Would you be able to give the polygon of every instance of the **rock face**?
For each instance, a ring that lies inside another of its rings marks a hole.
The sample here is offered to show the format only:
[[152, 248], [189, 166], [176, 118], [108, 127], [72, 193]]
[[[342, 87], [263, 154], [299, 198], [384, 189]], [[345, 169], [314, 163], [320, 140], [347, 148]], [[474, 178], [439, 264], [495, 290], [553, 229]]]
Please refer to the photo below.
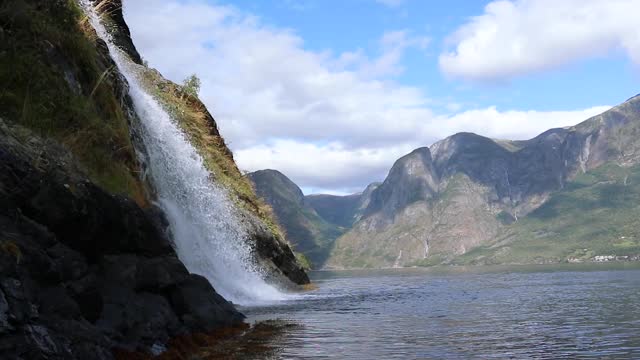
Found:
[[[499, 141], [468, 133], [459, 133], [434, 144], [429, 148], [420, 148], [398, 160], [393, 166], [383, 184], [372, 192], [370, 202], [363, 212], [362, 219], [349, 231], [338, 239], [328, 263], [329, 267], [382, 267], [445, 263], [497, 238], [505, 238], [504, 233], [509, 232], [508, 241], [517, 243], [519, 239], [527, 239], [526, 230], [518, 228], [520, 221], [547, 201], [551, 195], [563, 190], [581, 174], [588, 173], [612, 163], [623, 168], [629, 168], [638, 163], [640, 156], [638, 134], [640, 130], [640, 98], [634, 97], [621, 105], [571, 128], [552, 129], [528, 141]], [[564, 252], [549, 257], [555, 261], [564, 260], [573, 249], [562, 248]], [[519, 258], [521, 262], [534, 262], [532, 255]]]
[[326, 259], [334, 240], [343, 233], [344, 229], [323, 219], [308, 203], [299, 187], [284, 175], [276, 170], [261, 170], [246, 175], [254, 183], [256, 191], [260, 197], [272, 207], [281, 226], [285, 229], [288, 239], [293, 245], [296, 250], [304, 254], [311, 262], [314, 267], [321, 267]]
[[141, 65], [143, 63], [142, 58], [133, 43], [128, 25], [125, 21], [122, 10], [123, 7], [122, 0], [111, 0], [107, 1], [97, 0], [92, 0], [99, 11], [111, 20], [112, 26], [109, 27], [111, 31], [115, 44], [120, 48], [136, 63]]
[[144, 210], [127, 198], [109, 194], [86, 179], [70, 154], [54, 142], [44, 140], [17, 126], [10, 127], [0, 121], [0, 209], [0, 353], [9, 358], [90, 359], [110, 359], [114, 348], [149, 352], [176, 335], [240, 324], [244, 317], [231, 304], [218, 295], [205, 278], [188, 272], [172, 250], [162, 214], [154, 209]]

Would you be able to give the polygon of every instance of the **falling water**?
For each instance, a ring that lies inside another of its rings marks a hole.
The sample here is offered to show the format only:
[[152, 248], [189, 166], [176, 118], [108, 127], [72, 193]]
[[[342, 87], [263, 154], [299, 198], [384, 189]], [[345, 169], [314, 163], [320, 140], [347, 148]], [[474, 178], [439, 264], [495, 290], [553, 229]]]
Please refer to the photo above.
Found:
[[205, 276], [222, 296], [231, 301], [244, 305], [281, 300], [286, 296], [264, 281], [260, 271], [251, 259], [250, 249], [246, 241], [247, 235], [225, 190], [211, 182], [201, 157], [179, 129], [175, 121], [143, 87], [139, 79], [139, 65], [133, 63], [114, 43], [96, 13], [90, 0], [79, 0], [98, 35], [107, 43], [112, 58], [129, 83], [129, 93], [140, 122], [141, 137], [147, 152], [149, 176], [158, 196], [158, 203], [168, 217], [177, 254], [191, 272]]

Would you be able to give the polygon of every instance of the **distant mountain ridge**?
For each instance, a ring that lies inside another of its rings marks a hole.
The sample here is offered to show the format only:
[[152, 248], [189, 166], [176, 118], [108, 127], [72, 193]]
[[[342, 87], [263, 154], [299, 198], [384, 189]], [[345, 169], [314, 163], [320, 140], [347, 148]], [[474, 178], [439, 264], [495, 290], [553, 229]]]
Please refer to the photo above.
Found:
[[[325, 266], [333, 268], [389, 267], [449, 263], [535, 263], [569, 261], [586, 261], [600, 255], [634, 256], [640, 253], [640, 238], [636, 238], [631, 228], [640, 211], [632, 206], [636, 192], [637, 166], [640, 162], [640, 98], [636, 95], [622, 104], [572, 127], [551, 129], [529, 140], [518, 141], [495, 140], [471, 133], [459, 133], [426, 147], [419, 148], [397, 160], [383, 183], [368, 190], [367, 196], [359, 200], [357, 195], [342, 197], [315, 195], [305, 197], [306, 202], [326, 221], [349, 229], [335, 241]], [[591, 218], [589, 223], [578, 225], [582, 218]], [[611, 229], [605, 224], [616, 224]], [[584, 204], [580, 210], [575, 204]]]
[[247, 176], [254, 184], [257, 194], [272, 207], [281, 226], [285, 229], [288, 240], [295, 246], [296, 250], [305, 255], [314, 267], [321, 267], [325, 262], [336, 239], [350, 228], [355, 221], [359, 219], [362, 210], [369, 202], [365, 200], [375, 186], [371, 185], [364, 194], [355, 194], [347, 196], [321, 195], [304, 196], [300, 188], [282, 173], [276, 170], [266, 169], [247, 174]]
[[268, 204], [272, 207], [281, 226], [285, 229], [287, 238], [299, 252], [303, 254], [310, 260], [312, 267], [319, 268], [323, 266], [330, 254], [336, 239], [350, 229], [362, 216], [364, 210], [368, 206], [371, 193], [379, 184], [371, 184], [361, 193], [342, 196], [323, 194], [317, 194], [305, 196], [300, 188], [282, 173], [276, 170], [267, 169], [246, 174], [253, 183], [257, 194]]
[[[530, 140], [522, 141], [497, 141], [470, 133], [459, 133], [434, 144], [429, 148], [420, 148], [400, 159], [394, 164], [386, 180], [372, 195], [372, 199], [363, 219], [337, 241], [328, 265], [336, 267], [380, 267], [453, 262], [457, 257], [500, 236], [506, 227], [513, 231], [514, 224], [546, 202], [551, 194], [562, 189], [578, 175], [597, 168], [609, 162], [614, 162], [627, 167], [638, 162], [638, 133], [640, 102], [636, 97], [615, 108], [573, 127], [549, 130]], [[548, 261], [539, 259], [532, 253], [530, 257], [518, 260], [522, 262]], [[568, 254], [556, 254], [554, 260], [565, 260]], [[516, 231], [511, 238], [527, 237]]]
[[305, 200], [322, 218], [331, 223], [343, 227], [350, 228], [353, 224], [361, 219], [370, 202], [372, 192], [382, 183], [372, 183], [367, 186], [363, 192], [343, 196], [323, 194], [313, 194], [305, 196]]

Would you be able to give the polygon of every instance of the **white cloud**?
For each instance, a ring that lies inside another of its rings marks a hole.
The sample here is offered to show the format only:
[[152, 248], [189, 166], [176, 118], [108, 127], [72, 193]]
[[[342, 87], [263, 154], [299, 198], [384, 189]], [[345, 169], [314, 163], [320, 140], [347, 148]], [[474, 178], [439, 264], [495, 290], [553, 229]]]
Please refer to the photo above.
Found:
[[[280, 170], [297, 183], [307, 187], [337, 190], [344, 193], [361, 191], [365, 184], [375, 181], [382, 181], [394, 161], [418, 147], [430, 145], [434, 142], [461, 131], [472, 132], [493, 138], [520, 140], [530, 138], [551, 128], [575, 125], [581, 121], [608, 110], [609, 106], [600, 106], [576, 111], [510, 111], [500, 112], [494, 107], [463, 112], [452, 116], [428, 116], [417, 122], [395, 121], [394, 126], [411, 128], [410, 133], [392, 143], [379, 146], [369, 146], [365, 143], [355, 147], [344, 142], [333, 142], [321, 145], [293, 140], [280, 140], [235, 151], [235, 157], [239, 164], [247, 170], [271, 168]], [[362, 137], [367, 137], [365, 128]]]
[[257, 18], [230, 7], [197, 2], [148, 0], [125, 2], [125, 16], [131, 28], [134, 41], [146, 60], [169, 78], [178, 82], [195, 71], [202, 80], [201, 97], [214, 115], [222, 133], [232, 148], [241, 169], [250, 171], [267, 168], [281, 170], [304, 188], [354, 191], [373, 181], [382, 180], [395, 160], [415, 148], [426, 145], [459, 131], [471, 131], [494, 137], [527, 138], [551, 127], [574, 124], [604, 109], [598, 108], [569, 112], [503, 112], [490, 108], [445, 115], [434, 113], [429, 106], [432, 102], [419, 88], [400, 85], [392, 81], [394, 75], [402, 72], [401, 62], [403, 53], [409, 48], [424, 48], [429, 40], [406, 31], [392, 31], [381, 35], [379, 57], [369, 57], [362, 50], [332, 55], [329, 51], [315, 52], [304, 50], [304, 41], [290, 30], [273, 28], [263, 24]]
[[453, 46], [451, 50], [443, 52], [439, 58], [441, 70], [448, 75], [474, 81], [504, 81], [520, 75], [545, 70], [586, 58], [601, 56], [616, 50], [622, 50], [636, 63], [640, 63], [640, 28], [636, 17], [640, 10], [640, 1], [634, 0], [519, 0], [515, 1], [493, 1], [485, 7], [484, 14], [472, 18], [448, 39]]
[[329, 63], [332, 70], [352, 71], [364, 79], [372, 79], [402, 74], [404, 70], [400, 63], [406, 50], [410, 48], [415, 48], [421, 50], [425, 50], [430, 42], [430, 38], [425, 36], [414, 36], [408, 30], [386, 31], [379, 40], [380, 56], [376, 58], [371, 59], [367, 57], [362, 49], [358, 49], [354, 51], [341, 53], [336, 59]]
[[340, 143], [332, 143], [321, 145], [290, 140], [280, 140], [268, 145], [261, 145], [237, 151], [234, 156], [238, 162], [249, 169], [263, 169], [268, 164], [267, 168], [273, 168], [281, 171], [300, 185], [306, 187], [337, 190], [349, 193], [361, 191], [364, 184], [382, 179], [391, 164], [401, 156], [409, 152], [414, 148], [410, 145], [402, 143], [397, 146], [393, 146], [351, 149], [346, 147]]
[[467, 111], [451, 116], [443, 120], [444, 128], [439, 132], [445, 132], [449, 135], [459, 131], [472, 132], [485, 136], [499, 139], [526, 140], [552, 128], [571, 126], [610, 109], [610, 106], [597, 106], [581, 110], [567, 111], [499, 111], [494, 107]]

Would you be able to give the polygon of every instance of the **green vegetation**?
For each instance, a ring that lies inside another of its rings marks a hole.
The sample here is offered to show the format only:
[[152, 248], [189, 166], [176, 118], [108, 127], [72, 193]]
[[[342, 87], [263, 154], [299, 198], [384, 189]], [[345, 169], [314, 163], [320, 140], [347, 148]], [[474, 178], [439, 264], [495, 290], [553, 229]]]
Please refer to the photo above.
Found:
[[446, 259], [447, 258], [440, 254], [436, 254], [434, 255], [429, 257], [425, 259], [418, 260], [414, 262], [407, 265], [408, 266], [414, 266], [427, 267], [442, 264], [442, 262], [446, 260]]
[[194, 74], [192, 74], [184, 80], [182, 88], [183, 91], [187, 94], [194, 97], [198, 97], [199, 92], [201, 84], [200, 79]]
[[0, 117], [23, 126], [42, 136], [54, 138], [69, 149], [86, 169], [90, 178], [110, 192], [128, 195], [142, 205], [146, 204], [144, 188], [137, 175], [138, 166], [134, 150], [130, 140], [128, 120], [122, 109], [121, 100], [118, 96], [118, 79], [113, 74], [112, 62], [97, 46], [95, 33], [74, 1], [7, 0], [0, 4], [0, 96]]
[[500, 236], [488, 245], [476, 248], [454, 261], [457, 263], [539, 263], [569, 261], [584, 261], [599, 255], [631, 256], [640, 254], [640, 229], [637, 222], [640, 217], [640, 166], [623, 167], [611, 162], [590, 171], [579, 175], [563, 189], [553, 194], [545, 204], [527, 216], [504, 228]]
[[312, 268], [312, 264], [310, 261], [303, 253], [299, 252], [294, 252], [296, 259], [301, 266], [306, 270], [310, 270]]

